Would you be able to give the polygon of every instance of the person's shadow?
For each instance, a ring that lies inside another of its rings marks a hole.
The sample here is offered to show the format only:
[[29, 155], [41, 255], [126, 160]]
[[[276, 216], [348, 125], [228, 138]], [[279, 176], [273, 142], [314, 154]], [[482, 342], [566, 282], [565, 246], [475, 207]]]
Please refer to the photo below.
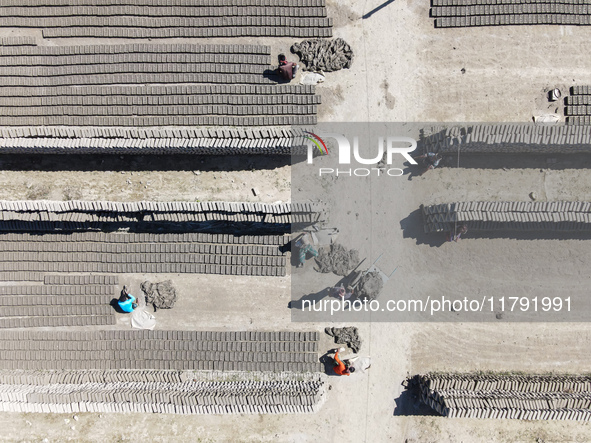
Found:
[[405, 388], [398, 398], [394, 399], [395, 405], [393, 413], [394, 416], [438, 416], [439, 414], [430, 407], [421, 401], [421, 392], [417, 377], [416, 376], [406, 380], [402, 384]]
[[328, 351], [323, 355], [319, 358], [319, 360], [324, 366], [324, 371], [326, 375], [331, 376], [341, 376], [334, 372], [334, 366], [335, 368], [334, 359], [328, 355], [332, 353], [334, 353], [330, 351]]
[[309, 301], [312, 306], [316, 303], [319, 302], [330, 295], [330, 288], [326, 288], [316, 293], [304, 295], [298, 300], [293, 300], [288, 303], [288, 308], [302, 310], [304, 305], [304, 302]]
[[[292, 309], [296, 309], [303, 310], [303, 303], [308, 300], [312, 306], [316, 303], [331, 295], [331, 288], [338, 287], [342, 285], [346, 287], [351, 283], [354, 278], [353, 271], [350, 274], [341, 278], [334, 286], [328, 287], [316, 293], [304, 295], [298, 300], [293, 300], [288, 303], [288, 308]], [[353, 303], [357, 298], [355, 292], [349, 300], [350, 303]], [[292, 253], [292, 258], [294, 255]], [[334, 296], [331, 298], [335, 298]], [[299, 264], [299, 258], [298, 261]]]
[[124, 314], [128, 314], [128, 312], [123, 311], [120, 306], [118, 302], [119, 300], [119, 298], [113, 298], [110, 303], [110, 304], [114, 309], [117, 313]]
[[417, 165], [413, 165], [408, 162], [406, 162], [402, 165], [406, 168], [403, 169], [403, 175], [408, 175], [408, 180], [411, 181], [414, 177], [418, 177], [421, 176], [421, 172], [424, 170], [424, 166], [419, 160]]

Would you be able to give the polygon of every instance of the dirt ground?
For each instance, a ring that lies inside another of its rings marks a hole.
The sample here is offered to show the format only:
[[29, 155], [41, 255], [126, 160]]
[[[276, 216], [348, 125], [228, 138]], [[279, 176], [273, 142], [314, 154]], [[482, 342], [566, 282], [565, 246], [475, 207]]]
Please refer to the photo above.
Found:
[[[329, 379], [328, 402], [314, 415], [205, 416], [80, 414], [77, 421], [67, 414], [0, 414], [0, 439], [7, 441], [66, 441], [333, 442], [346, 440], [369, 442], [591, 442], [590, 423], [459, 419], [414, 415], [401, 385], [407, 375], [431, 371], [462, 371], [487, 370], [584, 373], [589, 372], [591, 328], [587, 323], [491, 323], [357, 323], [364, 342], [360, 354], [372, 356], [372, 369], [365, 375]], [[364, 19], [382, 0], [358, 2], [328, 0], [329, 12], [335, 21], [335, 36], [344, 38], [356, 51], [352, 69], [329, 74], [318, 90], [323, 99], [318, 116], [323, 121], [530, 121], [533, 115], [553, 111], [542, 98], [547, 88], [591, 83], [591, 59], [582, 51], [591, 36], [590, 27], [547, 26], [434, 29], [427, 1], [396, 0]], [[420, 205], [465, 200], [526, 200], [533, 190], [540, 200], [591, 200], [591, 178], [585, 159], [573, 165], [571, 159], [559, 159], [550, 169], [544, 158], [532, 158], [513, 164], [511, 159], [493, 159], [491, 166], [466, 159], [461, 168], [442, 168], [411, 180], [404, 177], [372, 186], [370, 197], [346, 178], [320, 183], [329, 190], [338, 186], [350, 193], [347, 203], [333, 204], [332, 221], [341, 230], [340, 238], [346, 247], [359, 249], [362, 257], [374, 257], [385, 251], [381, 264], [386, 269], [399, 268], [384, 290], [394, 296], [420, 297], [430, 293], [529, 294], [585, 294], [590, 284], [587, 261], [591, 253], [589, 239], [563, 239], [467, 238], [456, 244], [432, 245], [417, 233], [421, 223], [413, 215]], [[261, 157], [237, 158], [82, 157], [78, 158], [2, 157], [0, 161], [0, 199], [55, 199], [289, 201], [291, 197], [289, 159]], [[156, 312], [158, 329], [314, 329], [320, 331], [329, 324], [291, 322], [291, 274], [284, 278], [261, 278], [175, 275], [143, 276], [124, 276], [136, 293], [142, 280], [173, 279], [181, 296], [174, 310]], [[305, 291], [317, 291], [338, 281], [338, 276], [312, 274]], [[369, 225], [384, 242], [366, 242], [358, 232]], [[278, 52], [289, 48], [289, 39], [262, 40]], [[364, 204], [372, 209], [357, 216], [355, 208]], [[128, 327], [128, 317], [120, 316], [118, 327]], [[334, 346], [326, 336], [322, 344], [324, 351]]]

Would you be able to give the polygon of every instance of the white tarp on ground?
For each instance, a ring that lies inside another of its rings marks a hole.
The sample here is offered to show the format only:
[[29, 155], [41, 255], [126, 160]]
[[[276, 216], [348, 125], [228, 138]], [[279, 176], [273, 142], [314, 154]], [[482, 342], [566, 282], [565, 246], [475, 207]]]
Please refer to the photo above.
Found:
[[354, 362], [350, 365], [354, 367], [356, 372], [358, 371], [362, 373], [364, 373], [369, 369], [371, 365], [371, 361], [370, 357], [361, 357], [354, 361]]
[[303, 85], [315, 85], [319, 83], [323, 83], [325, 79], [324, 75], [318, 73], [314, 73], [312, 72], [310, 73], [306, 73], [301, 75], [300, 81], [299, 83]]
[[543, 114], [538, 116], [534, 116], [534, 121], [535, 125], [539, 126], [542, 125], [553, 125], [557, 124], [560, 120], [560, 116], [556, 114]]
[[145, 307], [138, 306], [131, 314], [131, 324], [132, 328], [153, 330], [155, 326], [156, 322], [155, 316], [145, 310]]

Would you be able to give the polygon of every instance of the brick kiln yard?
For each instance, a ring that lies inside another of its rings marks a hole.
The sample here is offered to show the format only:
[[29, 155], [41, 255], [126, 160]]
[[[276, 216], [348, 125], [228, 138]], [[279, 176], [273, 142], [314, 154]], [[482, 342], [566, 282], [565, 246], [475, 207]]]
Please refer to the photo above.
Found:
[[[0, 437], [7, 441], [164, 441], [241, 442], [378, 441], [407, 442], [536, 442], [591, 441], [589, 422], [458, 419], [409, 414], [400, 398], [406, 376], [431, 371], [506, 371], [587, 373], [591, 360], [588, 350], [591, 328], [587, 323], [364, 323], [356, 324], [364, 341], [361, 353], [372, 357], [372, 370], [359, 376], [330, 378], [325, 404], [314, 414], [201, 415], [93, 413], [68, 413], [0, 413]], [[427, 2], [398, 0], [364, 19], [360, 18], [382, 2], [328, 2], [328, 16], [333, 18], [333, 36], [344, 38], [356, 51], [352, 69], [330, 74], [316, 92], [323, 97], [318, 110], [319, 121], [529, 121], [534, 114], [551, 112], [544, 97], [547, 88], [591, 84], [591, 62], [582, 49], [591, 37], [590, 27], [558, 26], [518, 26], [435, 29]], [[458, 201], [527, 201], [533, 191], [541, 201], [591, 201], [591, 179], [587, 157], [559, 157], [556, 163], [547, 164], [545, 157], [520, 158], [514, 167], [510, 157], [497, 156], [486, 165], [477, 162], [465, 168], [439, 168], [418, 179], [385, 182], [382, 189], [372, 189], [371, 211], [358, 217], [346, 207], [334, 209], [331, 219], [338, 219], [342, 238], [351, 238], [361, 224], [371, 226], [374, 212], [393, 221], [386, 232], [394, 245], [384, 260], [385, 269], [402, 264], [386, 291], [409, 295], [457, 291], [487, 295], [503, 293], [551, 295], [565, 292], [581, 295], [587, 293], [591, 279], [588, 274], [589, 240], [559, 239], [470, 238], [436, 248], [405, 235], [399, 224], [422, 205]], [[59, 158], [7, 156], [0, 158], [0, 200], [211, 201], [274, 202], [290, 200], [290, 166], [287, 157], [81, 157]], [[286, 277], [195, 274], [119, 274], [119, 282], [128, 284], [135, 295], [142, 281], [172, 279], [181, 296], [173, 310], [157, 311], [157, 330], [208, 331], [320, 331], [319, 353], [334, 346], [322, 332], [326, 324], [292, 323], [289, 309], [291, 272], [299, 272], [288, 266]], [[272, 55], [285, 50], [298, 38], [245, 38], [239, 42], [270, 45]], [[381, 244], [344, 244], [360, 250], [362, 256], [374, 257], [384, 251]], [[309, 281], [310, 288], [324, 288], [336, 280], [319, 273]], [[194, 43], [236, 44], [235, 38], [179, 40]], [[118, 315], [116, 324], [100, 328], [129, 331], [129, 317]], [[350, 191], [352, 205], [368, 199], [353, 187]], [[345, 179], [338, 179], [324, 186], [347, 186]], [[72, 41], [56, 38], [51, 41], [60, 46]], [[39, 30], [29, 33], [40, 39]], [[73, 331], [91, 330], [74, 326]], [[402, 406], [403, 416], [394, 411]]]

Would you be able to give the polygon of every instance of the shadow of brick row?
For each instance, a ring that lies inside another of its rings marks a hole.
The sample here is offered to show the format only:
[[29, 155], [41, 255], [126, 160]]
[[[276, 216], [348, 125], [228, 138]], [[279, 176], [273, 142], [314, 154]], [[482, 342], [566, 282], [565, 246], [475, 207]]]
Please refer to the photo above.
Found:
[[591, 378], [587, 376], [565, 375], [502, 375], [490, 374], [484, 375], [462, 374], [428, 374], [417, 376], [421, 392], [421, 400], [442, 415], [446, 417], [494, 418], [532, 420], [574, 420], [587, 421], [591, 420]]
[[520, 0], [494, 0], [483, 3], [477, 0], [432, 0], [430, 15], [435, 18], [435, 28], [510, 25], [547, 25], [551, 24], [560, 25], [591, 25], [591, 8], [586, 4], [571, 0], [566, 0], [559, 3], [546, 0], [533, 0], [525, 2]]
[[430, 152], [439, 153], [443, 155], [472, 154], [570, 154], [591, 153], [591, 130], [585, 127], [572, 125], [538, 126], [532, 124], [488, 124], [429, 128], [424, 131], [418, 143], [418, 150], [423, 153]]
[[[269, 47], [249, 45], [128, 44], [124, 45], [35, 46], [9, 46], [0, 48], [0, 75], [3, 79], [3, 87], [0, 93], [0, 125], [13, 126], [190, 126], [244, 126], [315, 125], [317, 108], [320, 98], [313, 93], [314, 87], [304, 88], [289, 84], [277, 85], [280, 78], [274, 74]], [[237, 96], [235, 91], [241, 86], [254, 86]], [[98, 139], [93, 148], [104, 148]], [[7, 21], [8, 17], [0, 17], [0, 22]], [[128, 142], [128, 147], [139, 148]]]
[[459, 225], [466, 224], [469, 231], [539, 231], [562, 232], [591, 232], [591, 202], [569, 202], [565, 201], [549, 202], [531, 202], [459, 202], [426, 206], [422, 206], [422, 210], [425, 233], [436, 232], [451, 232]]
[[311, 225], [319, 221], [321, 216], [320, 205], [313, 203], [279, 203], [275, 204], [236, 202], [121, 202], [95, 201], [77, 201], [0, 201], [0, 221], [24, 221], [29, 222], [42, 221], [87, 223], [98, 222], [102, 223], [173, 222], [185, 223], [214, 221], [263, 223], [268, 224], [289, 224], [294, 223]]
[[307, 413], [317, 412], [326, 399], [326, 379], [319, 374], [282, 374], [232, 372], [228, 373], [211, 372], [149, 371], [92, 371], [20, 371], [14, 372], [0, 371], [0, 410], [17, 412], [133, 412], [195, 414], [250, 414]]
[[[269, 236], [260, 237], [265, 234], [283, 234], [313, 225], [324, 220], [324, 212], [321, 204], [313, 203], [281, 203], [269, 204], [259, 203], [205, 202], [138, 202], [42, 201], [0, 201], [0, 231], [19, 232], [101, 231], [110, 232], [121, 230], [132, 232], [189, 233], [212, 232], [226, 235], [222, 242], [236, 244], [246, 241], [256, 244], [286, 244], [286, 239], [271, 240]], [[190, 250], [185, 249], [175, 251], [167, 249], [160, 251], [125, 250], [111, 251], [91, 249], [96, 252], [192, 252], [209, 253], [209, 250]], [[195, 238], [195, 242], [211, 242], [211, 240], [199, 240]], [[251, 252], [234, 252], [234, 254], [251, 254]], [[120, 242], [121, 237], [112, 240]], [[77, 252], [75, 248], [66, 251]]]

